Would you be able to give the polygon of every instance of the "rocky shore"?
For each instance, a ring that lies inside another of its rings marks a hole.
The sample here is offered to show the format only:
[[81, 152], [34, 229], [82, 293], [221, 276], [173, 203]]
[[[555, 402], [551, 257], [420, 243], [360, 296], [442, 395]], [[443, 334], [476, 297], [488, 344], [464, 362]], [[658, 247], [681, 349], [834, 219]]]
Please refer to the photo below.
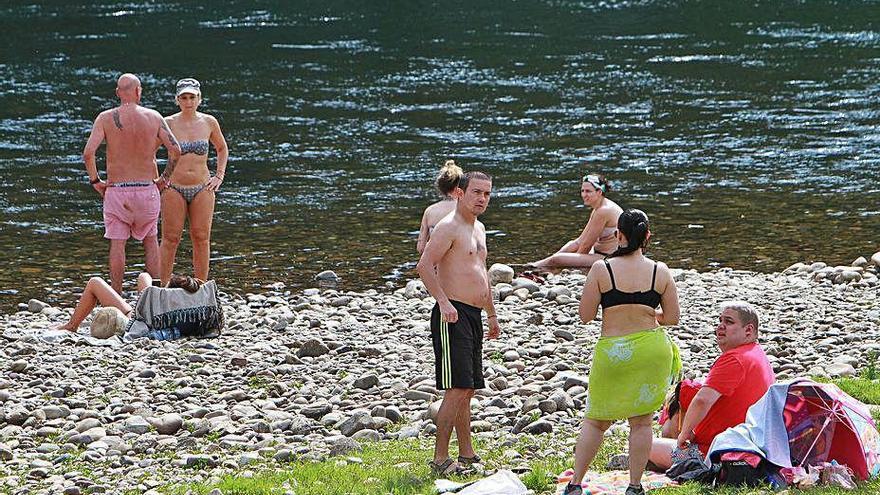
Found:
[[[223, 295], [228, 327], [219, 339], [164, 342], [145, 340], [99, 347], [74, 334], [51, 342], [41, 337], [48, 328], [64, 320], [69, 312], [32, 301], [18, 313], [0, 316], [0, 493], [161, 493], [168, 485], [213, 479], [224, 473], [278, 465], [297, 459], [320, 459], [352, 451], [359, 443], [398, 438], [430, 437], [440, 394], [434, 387], [433, 358], [427, 324], [433, 301], [415, 280], [395, 292], [341, 292], [326, 289], [289, 292], [278, 282], [259, 294]], [[763, 274], [725, 269], [706, 273], [674, 270], [682, 307], [681, 324], [668, 330], [680, 346], [687, 376], [703, 376], [717, 354], [713, 333], [720, 301], [739, 298], [754, 303], [762, 313], [761, 338], [779, 378], [852, 375], [880, 350], [879, 252], [871, 262], [862, 258], [845, 267], [827, 267], [823, 263], [797, 264], [779, 274]], [[510, 443], [519, 437], [543, 435], [557, 440], [547, 449], [570, 453], [588, 391], [591, 350], [599, 334], [599, 322], [581, 324], [576, 311], [584, 275], [575, 271], [547, 276], [543, 283], [513, 277], [513, 271], [503, 265], [492, 268], [502, 338], [484, 344], [487, 389], [477, 392], [473, 405], [475, 435]]]

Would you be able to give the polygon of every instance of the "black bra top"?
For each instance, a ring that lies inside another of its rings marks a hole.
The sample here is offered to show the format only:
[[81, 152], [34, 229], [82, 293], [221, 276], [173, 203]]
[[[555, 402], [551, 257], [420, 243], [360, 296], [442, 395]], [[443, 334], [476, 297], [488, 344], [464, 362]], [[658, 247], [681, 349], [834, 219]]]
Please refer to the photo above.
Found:
[[655, 309], [659, 306], [661, 299], [661, 294], [654, 289], [657, 267], [655, 261], [652, 277], [651, 289], [647, 291], [635, 292], [624, 292], [617, 289], [611, 267], [607, 260], [603, 260], [607, 268], [612, 284], [612, 289], [606, 292], [601, 293], [600, 303], [603, 309], [625, 304], [639, 304], [648, 306]]

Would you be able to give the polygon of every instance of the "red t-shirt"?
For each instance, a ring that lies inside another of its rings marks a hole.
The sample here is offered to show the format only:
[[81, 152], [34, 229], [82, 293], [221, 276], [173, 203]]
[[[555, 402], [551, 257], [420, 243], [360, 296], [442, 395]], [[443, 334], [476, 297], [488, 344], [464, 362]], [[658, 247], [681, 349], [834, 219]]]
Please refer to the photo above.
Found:
[[[748, 408], [756, 402], [764, 395], [775, 380], [775, 375], [763, 350], [757, 343], [748, 343], [735, 348], [721, 354], [712, 366], [704, 386], [710, 387], [721, 394], [717, 401], [713, 404], [705, 417], [694, 430], [696, 443], [702, 452], [706, 453], [714, 437], [728, 428], [742, 423], [745, 419]], [[689, 404], [685, 405], [683, 400], [682, 405], [685, 409]]]

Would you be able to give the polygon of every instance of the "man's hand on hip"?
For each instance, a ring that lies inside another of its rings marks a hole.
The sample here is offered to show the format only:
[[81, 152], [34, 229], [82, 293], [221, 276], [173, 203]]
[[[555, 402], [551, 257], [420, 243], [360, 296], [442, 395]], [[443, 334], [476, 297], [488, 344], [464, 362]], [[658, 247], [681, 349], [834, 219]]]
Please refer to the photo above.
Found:
[[99, 181], [93, 184], [92, 185], [93, 189], [98, 192], [101, 197], [103, 198], [108, 184], [103, 181]]

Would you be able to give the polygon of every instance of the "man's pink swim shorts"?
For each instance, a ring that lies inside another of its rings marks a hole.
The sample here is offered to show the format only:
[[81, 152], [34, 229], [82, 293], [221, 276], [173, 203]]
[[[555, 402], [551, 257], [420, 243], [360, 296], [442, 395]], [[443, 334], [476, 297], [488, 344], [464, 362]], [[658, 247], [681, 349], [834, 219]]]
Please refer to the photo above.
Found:
[[157, 226], [161, 205], [160, 194], [157, 187], [150, 183], [134, 185], [128, 185], [134, 183], [126, 183], [110, 186], [105, 190], [103, 208], [105, 228], [105, 238], [115, 240], [126, 240], [130, 237], [140, 240], [150, 236], [156, 236], [158, 232]]

